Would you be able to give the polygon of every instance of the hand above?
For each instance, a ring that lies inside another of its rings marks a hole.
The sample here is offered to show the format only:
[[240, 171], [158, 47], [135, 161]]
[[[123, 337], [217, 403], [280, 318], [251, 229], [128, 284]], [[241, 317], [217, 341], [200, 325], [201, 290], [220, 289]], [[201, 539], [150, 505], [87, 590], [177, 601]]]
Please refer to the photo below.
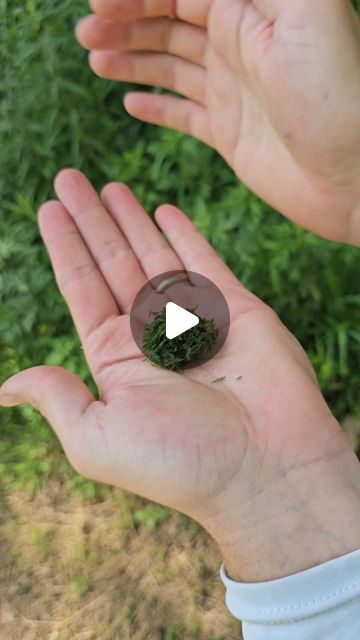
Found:
[[[360, 22], [349, 0], [292, 1], [272, 0], [92, 0], [91, 5], [96, 14], [86, 18], [78, 25], [77, 36], [82, 45], [91, 50], [90, 65], [97, 74], [105, 78], [158, 86], [181, 94], [187, 99], [144, 93], [130, 93], [125, 99], [125, 106], [129, 113], [143, 120], [176, 129], [192, 135], [214, 147], [252, 190], [287, 217], [318, 234], [331, 239], [360, 245]], [[177, 17], [170, 19], [175, 6]]]
[[[75, 170], [63, 170], [55, 180], [59, 200], [46, 203], [40, 211], [40, 229], [51, 259], [59, 287], [68, 304], [82, 342], [86, 357], [100, 394], [97, 401], [78, 377], [58, 367], [37, 367], [14, 375], [0, 390], [0, 405], [11, 406], [27, 402], [42, 412], [56, 432], [72, 465], [82, 474], [97, 481], [112, 484], [181, 511], [199, 521], [219, 543], [230, 570], [244, 579], [268, 579], [357, 548], [360, 528], [360, 466], [341, 429], [324, 402], [310, 364], [300, 345], [281, 323], [273, 311], [242, 286], [182, 212], [168, 205], [159, 208], [155, 217], [173, 246], [169, 245], [125, 185], [108, 184], [100, 199], [86, 178]], [[201, 367], [179, 374], [152, 366], [137, 349], [130, 332], [129, 312], [136, 293], [149, 279], [162, 272], [181, 269], [198, 272], [210, 278], [223, 292], [230, 308], [231, 324], [227, 341], [216, 357]], [[232, 561], [234, 550], [238, 549], [237, 564]]]

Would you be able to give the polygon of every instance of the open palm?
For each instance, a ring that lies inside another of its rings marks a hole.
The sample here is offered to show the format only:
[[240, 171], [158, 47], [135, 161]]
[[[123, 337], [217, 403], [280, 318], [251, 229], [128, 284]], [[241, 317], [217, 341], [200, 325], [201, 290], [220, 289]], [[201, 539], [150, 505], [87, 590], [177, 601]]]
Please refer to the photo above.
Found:
[[[77, 29], [78, 40], [91, 51], [90, 63], [94, 71], [102, 77], [163, 87], [181, 94], [187, 99], [166, 95], [131, 93], [125, 99], [125, 106], [131, 114], [141, 119], [189, 133], [217, 149], [244, 182], [254, 191], [282, 213], [307, 228], [330, 239], [360, 243], [360, 22], [349, 0], [293, 1], [277, 0], [132, 0], [91, 0], [92, 9], [98, 14], [82, 20]], [[176, 5], [176, 19], [169, 17]]]
[[[292, 470], [306, 467], [330, 450], [339, 454], [350, 447], [323, 400], [309, 362], [301, 347], [280, 322], [275, 313], [241, 285], [183, 213], [167, 204], [157, 211], [157, 221], [172, 243], [168, 244], [126, 186], [118, 184], [107, 185], [100, 199], [83, 174], [73, 170], [64, 170], [56, 179], [56, 188], [60, 201], [47, 202], [40, 211], [40, 227], [53, 264], [58, 284], [69, 306], [100, 394], [96, 401], [81, 379], [58, 367], [38, 367], [20, 373], [5, 383], [1, 390], [0, 403], [6, 406], [29, 402], [42, 412], [56, 431], [71, 462], [79, 472], [93, 479], [118, 486], [184, 512], [206, 525], [215, 513], [237, 513], [242, 504], [246, 510], [254, 497], [262, 496]], [[228, 340], [216, 357], [204, 366], [180, 374], [153, 367], [137, 349], [130, 332], [129, 313], [134, 297], [147, 280], [162, 272], [184, 268], [207, 276], [221, 289], [230, 306], [231, 326]]]

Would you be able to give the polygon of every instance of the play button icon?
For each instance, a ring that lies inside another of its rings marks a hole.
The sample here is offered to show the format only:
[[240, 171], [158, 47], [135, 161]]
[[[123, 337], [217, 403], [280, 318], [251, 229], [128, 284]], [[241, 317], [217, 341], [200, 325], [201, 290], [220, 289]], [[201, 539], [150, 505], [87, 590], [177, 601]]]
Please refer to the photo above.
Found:
[[224, 296], [218, 287], [206, 277], [195, 272], [185, 271], [173, 271], [160, 274], [148, 281], [135, 297], [130, 314], [130, 324], [133, 337], [140, 351], [154, 364], [161, 367], [176, 370], [191, 368], [203, 365], [216, 355], [223, 347], [229, 331], [230, 319], [229, 309]]
[[199, 317], [176, 304], [177, 303], [170, 302], [166, 304], [166, 335], [167, 339], [172, 340], [198, 325], [200, 321]]

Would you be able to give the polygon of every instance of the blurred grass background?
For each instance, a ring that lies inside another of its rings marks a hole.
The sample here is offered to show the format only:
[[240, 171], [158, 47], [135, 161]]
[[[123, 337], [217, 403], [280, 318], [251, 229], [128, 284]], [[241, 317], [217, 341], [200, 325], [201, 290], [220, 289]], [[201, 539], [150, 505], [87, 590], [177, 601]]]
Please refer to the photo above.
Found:
[[[250, 193], [212, 150], [189, 138], [129, 119], [121, 104], [126, 87], [96, 78], [88, 68], [85, 54], [72, 36], [76, 19], [88, 13], [85, 1], [0, 0], [0, 55], [2, 80], [0, 86], [0, 351], [1, 381], [20, 369], [43, 363], [63, 365], [89, 380], [89, 375], [68, 312], [55, 286], [49, 262], [37, 230], [36, 209], [46, 198], [54, 196], [52, 182], [57, 170], [69, 165], [83, 170], [99, 189], [108, 181], [119, 180], [129, 183], [150, 213], [158, 204], [169, 201], [183, 208], [243, 282], [260, 297], [269, 302], [306, 349], [316, 369], [324, 393], [338, 419], [359, 414], [360, 272], [358, 253], [354, 248], [328, 243], [285, 220]], [[53, 434], [38, 415], [26, 407], [0, 413], [0, 467], [1, 499], [7, 523], [13, 522], [12, 538], [20, 517], [11, 498], [18, 495], [41, 503], [50, 486], [63, 503], [63, 494], [95, 511], [99, 505], [120, 499], [118, 493], [79, 478], [69, 467]], [[240, 632], [229, 619], [226, 635], [211, 635], [204, 622], [193, 623], [191, 616], [173, 625], [159, 612], [159, 629], [121, 632], [86, 635], [85, 629], [41, 636], [37, 626], [34, 638], [156, 638], [174, 640], [181, 638], [236, 638]], [[189, 551], [202, 534], [193, 523], [131, 496], [124, 511], [137, 535], [170, 526], [184, 530]], [[48, 549], [54, 534], [35, 534], [35, 548]], [[88, 577], [76, 588], [79, 599], [88, 597]], [[210, 573], [196, 574], [203, 581], [218, 574], [216, 561]], [[156, 538], [152, 538], [154, 553], [167, 543], [166, 538], [156, 547]], [[39, 560], [46, 565], [48, 556]]]

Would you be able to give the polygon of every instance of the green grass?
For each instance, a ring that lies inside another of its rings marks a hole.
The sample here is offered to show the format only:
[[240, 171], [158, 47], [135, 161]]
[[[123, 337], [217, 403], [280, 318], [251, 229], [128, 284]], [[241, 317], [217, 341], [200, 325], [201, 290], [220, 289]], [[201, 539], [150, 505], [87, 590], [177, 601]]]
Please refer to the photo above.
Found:
[[[57, 171], [67, 165], [81, 168], [98, 187], [111, 180], [125, 181], [133, 188], [151, 213], [155, 206], [166, 201], [176, 203], [188, 213], [243, 282], [276, 309], [289, 329], [296, 334], [312, 359], [327, 399], [338, 417], [360, 411], [358, 397], [360, 377], [357, 361], [360, 340], [359, 323], [359, 261], [355, 249], [322, 241], [285, 220], [249, 193], [213, 151], [191, 139], [131, 120], [122, 109], [123, 86], [98, 79], [87, 68], [86, 55], [75, 42], [73, 30], [77, 17], [86, 14], [86, 3], [67, 0], [44, 3], [36, 0], [0, 0], [0, 58], [2, 62], [2, 80], [0, 88], [0, 183], [1, 201], [0, 224], [0, 337], [1, 379], [25, 367], [45, 362], [64, 365], [89, 380], [89, 374], [67, 310], [56, 289], [46, 253], [39, 237], [36, 220], [37, 207], [48, 197], [53, 197], [52, 181]], [[55, 473], [60, 474], [72, 489], [96, 500], [101, 490], [75, 476], [64, 459], [56, 439], [40, 418], [28, 408], [1, 412], [0, 477], [7, 487], [25, 485], [35, 489]]]

